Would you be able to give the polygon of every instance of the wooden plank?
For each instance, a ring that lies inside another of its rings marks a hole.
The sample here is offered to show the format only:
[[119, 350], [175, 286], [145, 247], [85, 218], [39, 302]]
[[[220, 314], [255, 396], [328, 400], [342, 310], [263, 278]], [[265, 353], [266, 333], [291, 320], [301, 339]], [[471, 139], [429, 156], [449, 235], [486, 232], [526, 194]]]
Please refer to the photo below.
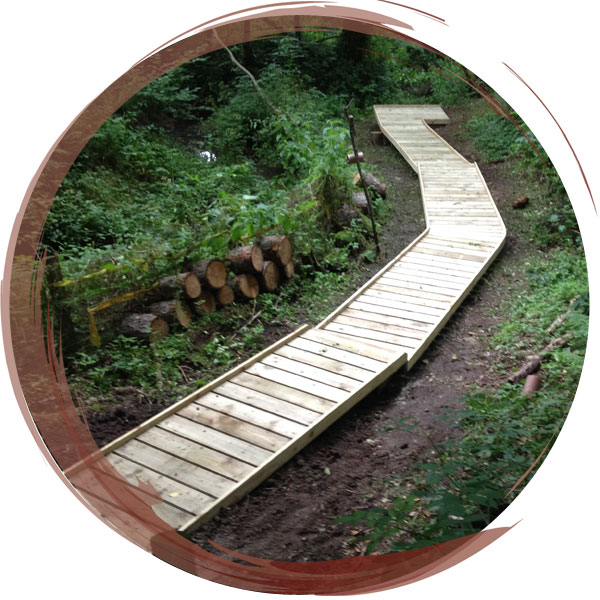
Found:
[[485, 256], [476, 255], [449, 250], [434, 249], [420, 244], [415, 249], [415, 251], [421, 254], [426, 254], [434, 256], [446, 257], [458, 260], [475, 262], [480, 263], [485, 262], [486, 257]]
[[217, 392], [212, 392], [199, 399], [196, 403], [224, 414], [244, 421], [251, 424], [268, 430], [288, 438], [294, 437], [304, 431], [305, 426], [265, 411], [253, 407], [241, 402], [226, 397], [220, 394], [217, 387]]
[[194, 402], [181, 410], [178, 415], [210, 428], [215, 431], [223, 433], [261, 449], [273, 452], [283, 446], [288, 441], [286, 437], [256, 426], [240, 419], [235, 418]]
[[[179, 527], [190, 519], [196, 513], [175, 506], [166, 501], [155, 504], [155, 496], [140, 488], [137, 481], [130, 477], [126, 478], [117, 471], [112, 474], [107, 469], [115, 469], [103, 455], [99, 453], [99, 460], [106, 461], [107, 466], [96, 464], [85, 469], [80, 469], [70, 481], [77, 492], [102, 515], [106, 516], [110, 514], [115, 515], [115, 510], [124, 522], [130, 522], [132, 526], [139, 527], [140, 522], [147, 522], [143, 515], [132, 515], [127, 511], [122, 509], [125, 502], [121, 502], [121, 498], [114, 495], [119, 490], [129, 491], [142, 499], [152, 506], [153, 512], [161, 519], [175, 528]], [[110, 482], [114, 487], [109, 491], [105, 489], [105, 485]]]
[[403, 261], [418, 264], [436, 266], [445, 266], [455, 271], [465, 272], [471, 275], [477, 271], [477, 266], [467, 262], [463, 263], [454, 260], [441, 257], [432, 258], [431, 256], [413, 252], [411, 254], [403, 257]]
[[322, 413], [302, 407], [279, 398], [275, 398], [266, 394], [247, 388], [232, 382], [226, 382], [217, 388], [219, 395], [241, 402], [303, 425], [310, 425]]
[[429, 229], [426, 229], [410, 244], [403, 250], [391, 261], [353, 294], [335, 310], [331, 313], [322, 321], [317, 325], [317, 329], [323, 329], [326, 324], [332, 320], [354, 301], [361, 296], [364, 291], [380, 278], [385, 275], [387, 271], [393, 267], [398, 261], [408, 254], [417, 243], [427, 235]]
[[351, 315], [345, 314], [338, 315], [333, 323], [349, 325], [365, 329], [370, 329], [398, 336], [398, 339], [406, 340], [406, 344], [411, 343], [408, 347], [416, 347], [418, 341], [423, 338], [423, 330], [413, 330], [387, 323], [383, 323], [363, 318], [363, 315], [353, 316], [358, 311], [354, 311]]
[[257, 467], [271, 456], [270, 452], [224, 433], [202, 425], [194, 421], [178, 415], [171, 415], [162, 421], [157, 427], [172, 432], [196, 442], [202, 445]]
[[427, 302], [433, 302], [432, 306], [444, 307], [449, 302], [453, 299], [453, 295], [436, 292], [430, 292], [418, 289], [402, 286], [400, 281], [394, 280], [394, 283], [379, 283], [373, 284], [372, 289], [400, 294], [407, 297], [411, 297], [415, 301], [426, 303]]
[[315, 366], [330, 372], [346, 376], [362, 383], [371, 378], [373, 371], [368, 370], [329, 358], [321, 354], [315, 353], [288, 345], [276, 351], [277, 355], [310, 365]]
[[389, 285], [412, 286], [416, 289], [421, 289], [429, 291], [433, 293], [439, 293], [451, 298], [455, 298], [458, 292], [469, 282], [451, 273], [444, 273], [432, 272], [424, 270], [411, 270], [405, 267], [394, 270], [393, 277], [385, 278], [385, 284]]
[[361, 298], [361, 302], [383, 307], [391, 308], [402, 311], [410, 317], [424, 322], [431, 323], [435, 322], [439, 312], [432, 314], [428, 312], [425, 312], [425, 308], [396, 301], [371, 295], [364, 294]]
[[423, 314], [438, 316], [445, 308], [427, 306], [420, 302], [417, 302], [414, 297], [407, 299], [407, 297], [398, 294], [382, 291], [375, 289], [370, 289], [365, 292], [361, 298], [363, 301], [373, 303], [372, 297], [380, 301], [385, 305], [393, 307], [403, 308]]
[[298, 337], [285, 348], [292, 347], [317, 355], [320, 361], [321, 357], [331, 359], [341, 363], [360, 368], [360, 369], [370, 373], [374, 373], [383, 366], [384, 362], [376, 360], [351, 352], [350, 352], [307, 339]]
[[423, 276], [432, 278], [433, 275], [439, 275], [452, 281], [459, 283], [464, 283], [470, 280], [469, 274], [462, 271], [457, 271], [445, 266], [437, 266], [432, 264], [426, 265], [403, 260], [396, 264], [388, 273], [392, 274], [393, 273], [400, 274], [404, 273], [409, 274], [423, 274]]
[[392, 285], [378, 284], [374, 284], [370, 289], [382, 292], [392, 294], [400, 299], [407, 302], [416, 303], [423, 306], [445, 309], [447, 305], [451, 300], [451, 296], [445, 295], [438, 295], [436, 300], [423, 296], [423, 294], [427, 294], [434, 295], [429, 292], [402, 287], [397, 287]]
[[[338, 322], [337, 319], [327, 325], [327, 330], [334, 331], [355, 337], [370, 340], [375, 340], [380, 343], [382, 342], [396, 346], [407, 350], [415, 348], [418, 344], [417, 340], [379, 331], [370, 327], [359, 327], [351, 325], [346, 325]], [[367, 324], [371, 322], [364, 322]]]
[[432, 324], [430, 320], [426, 321], [421, 320], [415, 317], [414, 313], [409, 313], [405, 311], [365, 302], [360, 302], [356, 301], [349, 307], [355, 310], [359, 310], [368, 312], [372, 312], [383, 315], [395, 317], [400, 319], [409, 326], [419, 326], [425, 329], [429, 329]]
[[[197, 398], [219, 386], [223, 382], [228, 380], [238, 373], [243, 372], [247, 366], [259, 361], [262, 357], [269, 354], [282, 345], [293, 339], [308, 329], [309, 325], [303, 325], [295, 331], [260, 352], [198, 390], [183, 398], [183, 399], [160, 412], [138, 426], [104, 446], [100, 451], [106, 454], [130, 440], [136, 437], [143, 431], [148, 429], [168, 416], [176, 413], [182, 407], [192, 402]], [[72, 467], [71, 471], [85, 465], [83, 461]]]
[[405, 270], [398, 269], [381, 280], [385, 285], [398, 285], [402, 287], [412, 287], [417, 290], [421, 290], [441, 293], [453, 298], [456, 296], [456, 292], [460, 290], [464, 287], [464, 282], [447, 280], [443, 281], [437, 280], [429, 276], [425, 273], [410, 273]]
[[422, 247], [447, 251], [457, 251], [463, 253], [481, 257], [485, 259], [492, 253], [490, 248], [483, 249], [472, 247], [457, 247], [455, 244], [440, 242], [433, 240], [422, 241]]
[[160, 474], [212, 497], [216, 498], [227, 492], [235, 485], [235, 481], [205, 469], [134, 439], [120, 447], [114, 454]]
[[371, 380], [367, 382], [345, 402], [336, 405], [322, 417], [300, 437], [293, 440], [274, 455], [272, 459], [257, 469], [245, 480], [239, 483], [236, 489], [228, 495], [216, 501], [202, 514], [192, 518], [184, 525], [179, 530], [184, 533], [189, 533], [216, 514], [222, 507], [233, 503], [244, 497], [250, 491], [293, 456], [307, 444], [325, 430], [358, 402], [379, 385], [406, 362], [407, 358], [406, 354], [398, 354], [394, 360], [382, 367]]
[[305, 392], [288, 387], [249, 373], [242, 373], [235, 377], [232, 382], [244, 387], [288, 402], [321, 414], [329, 410], [333, 402]]
[[237, 481], [248, 475], [254, 469], [247, 463], [243, 462], [170, 432], [156, 427], [154, 427], [140, 434], [137, 438], [147, 444], [183, 459], [191, 463], [220, 474], [224, 476]]
[[197, 514], [212, 503], [213, 499], [209, 496], [201, 492], [174, 480], [154, 472], [127, 459], [118, 456], [112, 452], [107, 458], [124, 477], [133, 484], [136, 485], [139, 480], [152, 485], [164, 500], [168, 500], [169, 503], [177, 507], [192, 513]]
[[311, 379], [296, 375], [268, 365], [261, 362], [253, 365], [247, 370], [248, 373], [256, 375], [273, 382], [288, 386], [296, 390], [306, 392], [321, 398], [336, 402], [340, 402], [348, 398], [349, 392], [335, 387], [320, 383]]
[[396, 353], [376, 344], [371, 344], [364, 342], [357, 342], [353, 339], [337, 335], [333, 332], [329, 332], [322, 329], [313, 329], [304, 333], [301, 337], [307, 339], [329, 345], [342, 350], [358, 354], [362, 356], [381, 361], [386, 363], [393, 359]]
[[[386, 315], [371, 311], [366, 309], [348, 308], [338, 318], [343, 316], [354, 317], [358, 319], [377, 322], [392, 325], [405, 331], [404, 335], [418, 339], [423, 339], [424, 332], [428, 330], [428, 325], [420, 322], [415, 322], [400, 318]], [[365, 305], [376, 310], [378, 309], [372, 305]]]
[[486, 252], [491, 253], [496, 248], [497, 244], [493, 242], [466, 239], [462, 240], [458, 238], [438, 236], [429, 234], [425, 239], [432, 242], [439, 243], [446, 243], [456, 247], [464, 248], [485, 249]]
[[463, 270], [473, 273], [477, 272], [481, 265], [473, 263], [480, 263], [483, 261], [474, 261], [470, 259], [462, 258], [457, 258], [440, 253], [427, 252], [427, 249], [416, 248], [411, 251], [411, 258], [424, 260], [434, 264], [442, 263], [444, 265], [459, 267]]
[[265, 358], [261, 363], [310, 379], [334, 387], [350, 392], [357, 388], [360, 381], [314, 366], [292, 359], [275, 354]]

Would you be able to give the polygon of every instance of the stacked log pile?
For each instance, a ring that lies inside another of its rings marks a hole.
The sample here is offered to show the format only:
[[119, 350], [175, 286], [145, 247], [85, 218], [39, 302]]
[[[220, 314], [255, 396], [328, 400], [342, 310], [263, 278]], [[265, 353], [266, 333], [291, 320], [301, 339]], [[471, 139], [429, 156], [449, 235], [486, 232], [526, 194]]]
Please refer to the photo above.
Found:
[[207, 259], [189, 266], [187, 272], [162, 278], [155, 286], [145, 312], [126, 315], [121, 326], [122, 333], [149, 342], [160, 340], [169, 333], [169, 325], [189, 326], [195, 317], [210, 314], [221, 307], [240, 301], [255, 299], [261, 293], [274, 293], [282, 281], [288, 280], [294, 276], [293, 249], [289, 238], [284, 235], [271, 235], [259, 239], [255, 244], [237, 248], [230, 252], [226, 263], [215, 259]]

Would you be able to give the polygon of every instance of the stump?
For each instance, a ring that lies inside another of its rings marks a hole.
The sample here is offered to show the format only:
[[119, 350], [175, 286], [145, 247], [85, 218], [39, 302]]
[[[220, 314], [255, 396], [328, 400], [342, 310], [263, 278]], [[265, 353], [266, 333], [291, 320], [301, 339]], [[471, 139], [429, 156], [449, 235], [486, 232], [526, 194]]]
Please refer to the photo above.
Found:
[[137, 338], [147, 342], [155, 342], [162, 339], [168, 335], [169, 329], [167, 322], [159, 316], [152, 314], [129, 314], [124, 319], [121, 326], [121, 332], [125, 335]]
[[232, 283], [232, 287], [235, 293], [241, 297], [247, 299], [255, 299], [259, 294], [260, 289], [257, 278], [253, 275], [249, 274], [239, 274]]
[[192, 266], [192, 270], [198, 277], [202, 285], [206, 285], [212, 289], [216, 290], [221, 288], [226, 284], [227, 276], [227, 270], [223, 262], [212, 259], [206, 259]]
[[230, 266], [232, 271], [237, 274], [250, 274], [259, 273], [262, 271], [264, 260], [262, 249], [257, 245], [250, 245], [232, 250], [229, 255]]
[[192, 322], [192, 314], [188, 306], [183, 302], [176, 299], [153, 303], [149, 308], [151, 313], [162, 318], [163, 319], [168, 322], [172, 322], [176, 321], [185, 328]]
[[202, 291], [201, 284], [196, 274], [192, 272], [188, 272], [177, 275], [169, 276], [161, 279], [158, 285], [158, 289], [160, 296], [169, 299], [173, 298], [179, 293], [183, 293], [184, 297], [191, 299], [195, 299], [199, 297]]
[[272, 292], [276, 290], [279, 284], [279, 270], [276, 263], [273, 261], [265, 261], [262, 272], [258, 278], [261, 290], [268, 292]]
[[233, 303], [235, 299], [235, 297], [233, 289], [230, 285], [226, 284], [218, 290], [215, 294], [217, 302], [222, 305], [225, 305]]
[[265, 259], [276, 262], [279, 265], [283, 267], [291, 260], [292, 254], [292, 245], [288, 237], [284, 235], [274, 235], [261, 238], [258, 243], [263, 253]]

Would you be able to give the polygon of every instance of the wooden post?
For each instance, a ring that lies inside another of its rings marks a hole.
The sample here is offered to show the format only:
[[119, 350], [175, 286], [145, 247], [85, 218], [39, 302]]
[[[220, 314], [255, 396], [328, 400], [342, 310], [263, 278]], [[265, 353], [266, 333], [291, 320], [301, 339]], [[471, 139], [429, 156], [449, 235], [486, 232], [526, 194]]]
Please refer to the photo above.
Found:
[[[364, 192], [368, 207], [368, 210], [372, 226], [374, 241], [375, 241], [376, 251], [379, 256], [380, 252], [380, 247], [370, 198], [367, 186], [362, 174], [362, 170], [360, 164], [360, 160], [357, 160], [356, 163], [361, 182]], [[358, 157], [359, 155], [356, 145], [354, 134], [354, 119], [353, 115], [349, 114], [348, 111], [354, 99], [351, 99], [344, 109], [344, 113], [348, 121], [352, 146], [354, 155]]]

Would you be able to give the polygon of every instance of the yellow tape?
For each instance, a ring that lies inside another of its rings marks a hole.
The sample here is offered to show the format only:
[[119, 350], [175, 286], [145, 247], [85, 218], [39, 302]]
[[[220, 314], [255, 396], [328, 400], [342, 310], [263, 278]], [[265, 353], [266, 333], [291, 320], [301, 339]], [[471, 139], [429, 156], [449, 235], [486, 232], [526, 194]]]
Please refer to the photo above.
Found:
[[90, 340], [93, 346], [100, 346], [100, 338], [94, 317], [94, 313], [103, 310], [112, 306], [132, 299], [138, 296], [143, 295], [149, 292], [153, 289], [158, 286], [158, 282], [147, 289], [139, 290], [126, 293], [120, 296], [109, 299], [91, 308], [87, 308], [89, 320]]

